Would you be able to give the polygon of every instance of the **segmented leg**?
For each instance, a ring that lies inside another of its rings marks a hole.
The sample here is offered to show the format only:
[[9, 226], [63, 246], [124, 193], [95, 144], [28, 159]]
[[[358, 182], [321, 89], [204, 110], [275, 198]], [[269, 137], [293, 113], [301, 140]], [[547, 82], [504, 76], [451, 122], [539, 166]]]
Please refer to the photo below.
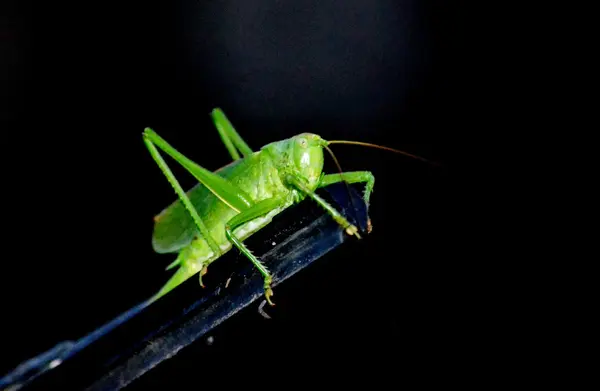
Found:
[[243, 254], [250, 260], [263, 276], [264, 280], [264, 287], [266, 300], [270, 305], [274, 305], [271, 299], [273, 292], [271, 288], [272, 276], [268, 270], [233, 233], [234, 230], [243, 224], [263, 215], [281, 206], [283, 202], [283, 198], [271, 198], [262, 201], [236, 215], [228, 221], [225, 228], [227, 237], [240, 251]]
[[354, 172], [348, 172], [324, 175], [318, 187], [320, 188], [325, 187], [332, 184], [340, 182], [345, 181], [350, 184], [355, 183], [366, 183], [364, 194], [363, 198], [367, 206], [369, 206], [370, 195], [373, 190], [375, 179], [372, 173], [368, 171], [356, 171]]
[[[245, 212], [256, 204], [248, 194], [227, 179], [202, 167], [189, 159], [170, 145], [150, 128], [146, 128], [143, 133], [143, 139], [152, 156], [178, 195], [180, 200], [192, 218], [201, 236], [201, 243], [208, 245], [212, 253], [209, 257], [214, 260], [223, 254], [213, 238], [188, 197], [161, 156], [157, 148], [166, 153], [180, 164], [211, 192], [224, 203], [237, 212]], [[169, 266], [168, 269], [180, 265], [177, 271], [165, 285], [151, 300], [156, 300], [199, 271], [199, 282], [203, 287], [202, 276], [207, 272], [207, 264], [199, 264], [195, 262], [187, 262], [182, 265], [179, 258]], [[214, 111], [215, 121], [225, 131], [221, 134], [229, 135], [223, 139], [226, 144], [232, 147], [232, 143], [240, 149], [245, 156], [252, 153], [250, 149], [229, 124], [230, 129], [228, 129], [226, 118], [218, 111]], [[270, 286], [270, 276], [267, 271], [269, 279], [265, 281], [265, 287], [271, 295]], [[257, 260], [258, 265], [262, 266]]]
[[358, 233], [357, 227], [352, 224], [339, 212], [327, 202], [307, 187], [304, 179], [298, 176], [292, 175], [286, 175], [286, 182], [301, 191], [326, 210], [335, 221], [343, 228], [344, 228], [349, 235], [355, 235], [359, 240], [361, 237]]
[[240, 159], [239, 151], [245, 158], [254, 152], [251, 149], [240, 136], [225, 115], [220, 109], [216, 108], [211, 112], [211, 116], [222, 140], [233, 159], [236, 160]]
[[[220, 249], [212, 237], [211, 237], [207, 228], [181, 186], [155, 146], [155, 143], [162, 140], [151, 129], [146, 128], [144, 132], [144, 141], [152, 156], [176, 192], [179, 198], [184, 205], [194, 221], [195, 224], [202, 236], [209, 245], [215, 254], [222, 254]], [[164, 145], [161, 149], [165, 150]]]

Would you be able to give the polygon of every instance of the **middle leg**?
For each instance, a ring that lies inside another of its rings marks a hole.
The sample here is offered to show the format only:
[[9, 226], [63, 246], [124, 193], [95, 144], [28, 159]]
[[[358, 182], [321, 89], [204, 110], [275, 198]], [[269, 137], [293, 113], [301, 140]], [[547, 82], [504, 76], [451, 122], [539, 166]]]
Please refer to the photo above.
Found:
[[261, 201], [231, 218], [226, 225], [226, 236], [254, 265], [260, 272], [263, 276], [264, 280], [264, 287], [266, 299], [270, 305], [274, 305], [270, 298], [274, 294], [271, 288], [272, 276], [268, 270], [250, 251], [239, 238], [232, 233], [236, 228], [258, 217], [262, 216], [275, 209], [283, 205], [284, 198], [275, 197]]

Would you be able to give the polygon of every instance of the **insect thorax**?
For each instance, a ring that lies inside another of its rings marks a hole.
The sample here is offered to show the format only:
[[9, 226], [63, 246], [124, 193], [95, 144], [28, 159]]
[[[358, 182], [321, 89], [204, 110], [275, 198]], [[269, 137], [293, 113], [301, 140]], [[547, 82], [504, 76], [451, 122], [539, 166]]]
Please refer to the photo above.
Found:
[[324, 141], [318, 135], [307, 133], [303, 133], [292, 138], [272, 143], [264, 147], [261, 151], [269, 155], [278, 170], [281, 179], [284, 183], [286, 174], [296, 175], [307, 181], [308, 187], [312, 190], [316, 189], [322, 173], [324, 161], [323, 152]]

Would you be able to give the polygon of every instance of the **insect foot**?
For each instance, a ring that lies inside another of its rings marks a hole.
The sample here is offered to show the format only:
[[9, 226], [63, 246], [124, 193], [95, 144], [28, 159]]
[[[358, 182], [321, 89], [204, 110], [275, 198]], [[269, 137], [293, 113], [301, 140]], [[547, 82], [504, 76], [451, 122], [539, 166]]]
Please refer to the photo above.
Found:
[[203, 284], [202, 277], [204, 275], [207, 273], [207, 266], [204, 266], [200, 272], [199, 275], [199, 281], [202, 288], [205, 288], [205, 285]]
[[273, 295], [273, 291], [270, 285], [271, 283], [272, 282], [270, 276], [269, 278], [265, 278], [264, 283], [265, 297], [267, 301], [271, 306], [275, 306], [275, 305], [271, 299], [271, 298]]
[[354, 235], [359, 239], [361, 239], [361, 237], [358, 233], [358, 231], [357, 227], [351, 224], [346, 229], [346, 233], [351, 236]]

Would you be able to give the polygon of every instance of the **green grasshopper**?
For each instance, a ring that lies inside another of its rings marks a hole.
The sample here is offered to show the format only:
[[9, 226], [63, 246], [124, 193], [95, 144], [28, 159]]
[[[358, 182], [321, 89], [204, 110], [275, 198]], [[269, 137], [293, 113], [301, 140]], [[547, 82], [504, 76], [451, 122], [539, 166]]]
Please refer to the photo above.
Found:
[[[211, 112], [211, 116], [222, 140], [233, 159], [231, 163], [213, 172], [202, 167], [181, 154], [150, 128], [144, 128], [143, 139], [152, 156], [180, 198], [154, 217], [155, 222], [152, 241], [153, 249], [158, 253], [178, 253], [176, 260], [168, 266], [167, 270], [179, 266], [175, 273], [150, 301], [154, 301], [197, 273], [202, 287], [202, 276], [206, 274], [208, 266], [234, 246], [253, 263], [263, 276], [265, 297], [269, 304], [273, 305], [272, 277], [269, 271], [245, 245], [244, 240], [271, 222], [273, 217], [294, 204], [308, 197], [322, 207], [348, 234], [360, 238], [357, 228], [333, 207], [314, 192], [319, 188], [343, 181], [350, 183], [365, 183], [364, 200], [368, 207], [375, 179], [370, 171], [360, 171], [330, 174], [323, 173], [324, 158], [323, 149], [327, 149], [335, 158], [328, 145], [345, 143], [379, 147], [373, 144], [342, 140], [326, 141], [317, 134], [303, 133], [287, 139], [267, 144], [258, 151], [253, 151], [240, 136], [222, 111], [217, 108]], [[178, 162], [200, 182], [185, 193], [158, 151], [157, 147]], [[419, 157], [385, 147], [381, 147], [390, 150], [421, 159]]]

